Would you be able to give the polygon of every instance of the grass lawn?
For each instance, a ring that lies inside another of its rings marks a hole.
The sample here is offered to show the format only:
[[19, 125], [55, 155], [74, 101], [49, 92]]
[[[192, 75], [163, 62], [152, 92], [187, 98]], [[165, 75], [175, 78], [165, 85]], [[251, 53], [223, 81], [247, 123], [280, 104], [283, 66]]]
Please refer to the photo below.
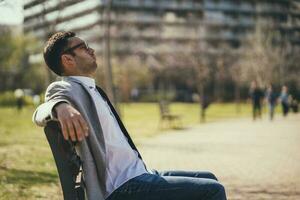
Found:
[[[159, 134], [164, 130], [161, 130], [169, 127], [166, 122], [160, 124], [160, 113], [158, 105], [153, 103], [135, 103], [133, 104], [121, 104], [120, 109], [125, 123], [128, 130], [133, 137], [137, 138], [147, 136], [156, 136], [154, 135]], [[245, 116], [249, 116], [251, 109], [250, 105], [246, 104], [241, 105], [239, 114], [236, 111], [236, 105], [231, 103], [227, 104], [213, 104], [207, 109], [207, 113], [206, 122], [209, 122], [231, 118]], [[199, 105], [194, 103], [189, 104], [185, 103], [174, 103], [170, 105], [170, 112], [177, 115], [181, 116], [183, 127], [187, 127], [195, 124], [200, 123], [200, 114]]]
[[42, 133], [42, 129], [35, 127], [31, 121], [31, 115], [34, 109], [32, 108], [25, 108], [22, 112], [18, 112], [14, 109], [10, 108], [0, 108], [0, 134], [1, 138], [0, 143], [0, 199], [6, 200], [21, 199], [42, 199], [49, 198], [50, 195], [54, 197], [55, 193], [59, 192], [57, 185], [57, 174], [53, 159], [45, 137]]
[[[59, 186], [57, 174], [53, 159], [42, 128], [36, 127], [31, 121], [31, 116], [34, 110], [32, 107], [27, 107], [20, 112], [13, 108], [0, 108], [0, 200], [31, 199], [62, 199], [62, 195]], [[157, 104], [147, 103], [135, 103], [131, 104], [122, 104], [120, 108], [124, 119], [125, 124], [134, 139], [153, 136], [162, 132], [159, 128], [159, 110]], [[207, 122], [243, 116], [250, 116], [250, 105], [242, 105], [240, 114], [236, 114], [236, 108], [234, 104], [212, 104], [207, 111]], [[172, 113], [181, 115], [184, 126], [189, 126], [199, 123], [199, 106], [195, 104], [173, 103], [170, 108]]]

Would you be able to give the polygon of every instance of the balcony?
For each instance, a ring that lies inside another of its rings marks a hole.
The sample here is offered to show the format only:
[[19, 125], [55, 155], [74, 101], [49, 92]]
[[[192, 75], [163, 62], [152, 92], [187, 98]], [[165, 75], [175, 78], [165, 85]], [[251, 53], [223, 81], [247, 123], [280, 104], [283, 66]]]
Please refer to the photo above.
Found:
[[128, 9], [149, 10], [156, 10], [177, 11], [184, 11], [182, 10], [191, 11], [198, 11], [202, 10], [202, 6], [201, 3], [198, 3], [189, 1], [185, 1], [179, 2], [175, 0], [169, 1], [148, 0], [141, 1], [139, 0], [114, 0], [112, 6], [112, 8], [119, 9], [123, 8], [124, 9]]

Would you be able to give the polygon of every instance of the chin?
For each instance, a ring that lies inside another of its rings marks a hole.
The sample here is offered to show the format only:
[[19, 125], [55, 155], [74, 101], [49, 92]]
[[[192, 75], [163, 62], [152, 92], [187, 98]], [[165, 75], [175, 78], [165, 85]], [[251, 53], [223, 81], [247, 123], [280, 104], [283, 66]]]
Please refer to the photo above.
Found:
[[96, 62], [95, 62], [93, 66], [94, 66], [94, 67], [96, 70], [98, 66]]
[[93, 72], [94, 74], [95, 72], [96, 71], [98, 66], [97, 65], [96, 63], [95, 66], [94, 64], [92, 68]]

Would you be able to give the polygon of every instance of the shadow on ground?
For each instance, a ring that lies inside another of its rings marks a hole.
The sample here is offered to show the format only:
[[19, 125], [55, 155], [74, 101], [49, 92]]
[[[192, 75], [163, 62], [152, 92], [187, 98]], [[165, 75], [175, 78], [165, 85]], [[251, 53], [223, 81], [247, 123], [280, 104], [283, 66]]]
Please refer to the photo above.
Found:
[[28, 170], [14, 169], [8, 169], [4, 167], [0, 167], [0, 171], [4, 170], [6, 171], [6, 175], [1, 177], [1, 182], [5, 182], [8, 184], [14, 184], [19, 185], [23, 187], [30, 187], [34, 185], [57, 183], [58, 177], [56, 173], [52, 173], [35, 171]]

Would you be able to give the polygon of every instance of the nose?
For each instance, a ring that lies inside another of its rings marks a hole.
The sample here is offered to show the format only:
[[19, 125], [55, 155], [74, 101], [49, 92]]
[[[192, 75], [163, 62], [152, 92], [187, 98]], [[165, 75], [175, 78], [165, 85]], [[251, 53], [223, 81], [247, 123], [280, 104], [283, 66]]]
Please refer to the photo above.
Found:
[[89, 47], [88, 46], [88, 51], [93, 54], [94, 54], [95, 50], [93, 48]]
[[95, 51], [93, 48], [89, 47], [89, 49], [93, 54]]

